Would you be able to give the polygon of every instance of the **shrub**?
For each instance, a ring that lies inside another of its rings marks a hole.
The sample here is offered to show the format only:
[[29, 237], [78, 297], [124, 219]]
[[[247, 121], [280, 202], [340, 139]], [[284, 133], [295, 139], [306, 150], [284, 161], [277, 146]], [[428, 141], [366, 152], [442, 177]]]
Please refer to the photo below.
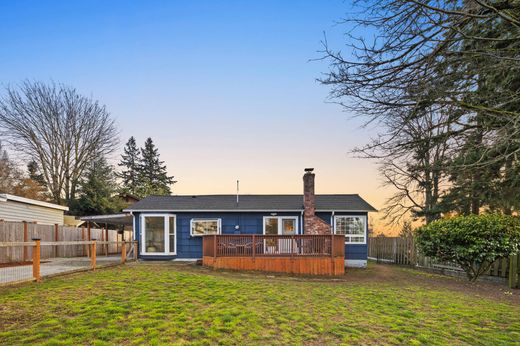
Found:
[[422, 254], [443, 261], [451, 261], [457, 263], [466, 273], [470, 281], [474, 281], [482, 274], [486, 272], [497, 259], [510, 256], [520, 250], [520, 220], [516, 217], [493, 214], [480, 215], [460, 216], [455, 218], [438, 220], [417, 229], [415, 234], [418, 247]]

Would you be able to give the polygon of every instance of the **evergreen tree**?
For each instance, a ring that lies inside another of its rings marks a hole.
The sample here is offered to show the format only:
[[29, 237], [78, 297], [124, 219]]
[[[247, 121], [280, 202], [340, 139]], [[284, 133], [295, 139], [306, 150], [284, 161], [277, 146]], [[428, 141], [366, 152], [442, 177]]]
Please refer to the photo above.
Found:
[[0, 141], [0, 193], [14, 193], [13, 189], [17, 185], [20, 174], [13, 161], [11, 161], [7, 152], [2, 146]]
[[115, 195], [117, 191], [117, 185], [114, 171], [112, 166], [108, 164], [104, 157], [100, 157], [89, 165], [84, 176], [80, 181], [79, 192], [80, 197], [71, 204], [71, 212], [76, 215], [84, 215], [107, 214], [118, 212], [122, 209], [123, 205], [121, 200]]
[[151, 138], [148, 138], [145, 143], [145, 147], [141, 149], [141, 162], [139, 172], [140, 180], [139, 178], [140, 184], [138, 194], [140, 197], [144, 197], [148, 195], [167, 195], [171, 193], [170, 185], [174, 183], [173, 176], [168, 176], [166, 166], [163, 161], [160, 160], [158, 150], [155, 146]]
[[122, 167], [122, 171], [116, 175], [121, 179], [122, 188], [121, 186], [122, 193], [123, 192], [138, 196], [140, 188], [140, 166], [141, 160], [140, 151], [136, 144], [135, 138], [131, 136], [125, 146], [124, 152], [121, 156], [121, 160], [117, 166]]
[[30, 179], [37, 183], [43, 187], [47, 187], [46, 186], [45, 180], [43, 174], [40, 173], [40, 169], [38, 164], [35, 160], [31, 160], [27, 165], [27, 171], [29, 179]]

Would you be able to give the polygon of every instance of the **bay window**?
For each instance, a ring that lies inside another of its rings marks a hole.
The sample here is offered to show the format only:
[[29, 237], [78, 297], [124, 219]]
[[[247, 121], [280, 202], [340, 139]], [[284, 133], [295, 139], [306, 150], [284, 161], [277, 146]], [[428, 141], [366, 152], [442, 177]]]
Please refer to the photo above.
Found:
[[175, 215], [165, 214], [143, 214], [141, 217], [141, 223], [142, 227], [141, 234], [141, 241], [142, 245], [141, 250], [141, 254], [166, 255], [176, 255], [176, 220]]

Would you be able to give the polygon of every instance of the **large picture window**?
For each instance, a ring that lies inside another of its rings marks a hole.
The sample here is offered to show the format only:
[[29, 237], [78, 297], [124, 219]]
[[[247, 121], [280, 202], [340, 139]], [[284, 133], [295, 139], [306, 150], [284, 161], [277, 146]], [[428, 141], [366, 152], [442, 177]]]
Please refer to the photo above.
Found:
[[141, 252], [142, 254], [165, 255], [169, 255], [176, 254], [176, 220], [174, 215], [164, 214], [150, 214], [146, 215], [142, 215], [141, 218], [142, 231], [141, 238], [142, 244]]
[[221, 234], [221, 219], [191, 219], [191, 236], [199, 236], [217, 234]]
[[334, 228], [335, 234], [340, 234], [345, 235], [345, 243], [350, 244], [366, 244], [366, 216], [362, 215], [357, 216], [353, 215], [347, 216], [334, 216], [335, 223]]

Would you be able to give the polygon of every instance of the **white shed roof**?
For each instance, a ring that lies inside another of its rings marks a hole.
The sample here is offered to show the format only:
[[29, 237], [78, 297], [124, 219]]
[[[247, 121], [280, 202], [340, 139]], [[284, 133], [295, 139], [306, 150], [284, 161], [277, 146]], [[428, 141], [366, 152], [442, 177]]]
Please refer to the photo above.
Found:
[[17, 202], [32, 205], [43, 207], [65, 211], [67, 211], [70, 209], [68, 207], [55, 204], [36, 200], [9, 194], [0, 194], [0, 202], [14, 201]]

